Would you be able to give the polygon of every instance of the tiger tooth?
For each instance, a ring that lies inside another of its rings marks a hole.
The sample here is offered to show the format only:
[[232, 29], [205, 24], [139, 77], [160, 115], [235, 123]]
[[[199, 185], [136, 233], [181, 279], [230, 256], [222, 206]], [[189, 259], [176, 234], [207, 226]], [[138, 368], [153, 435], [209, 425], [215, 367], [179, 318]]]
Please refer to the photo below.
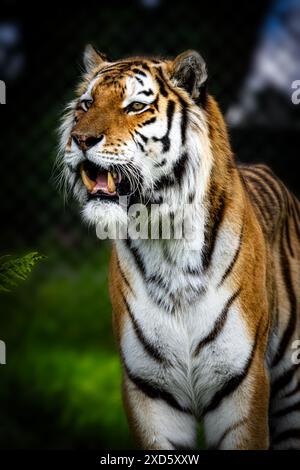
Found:
[[110, 193], [114, 193], [116, 191], [116, 187], [113, 177], [109, 171], [108, 173], [107, 182], [108, 192]]
[[92, 180], [89, 178], [84, 169], [84, 165], [82, 164], [81, 163], [80, 169], [80, 173], [82, 180], [84, 184], [88, 190], [88, 191], [92, 191], [96, 183]]

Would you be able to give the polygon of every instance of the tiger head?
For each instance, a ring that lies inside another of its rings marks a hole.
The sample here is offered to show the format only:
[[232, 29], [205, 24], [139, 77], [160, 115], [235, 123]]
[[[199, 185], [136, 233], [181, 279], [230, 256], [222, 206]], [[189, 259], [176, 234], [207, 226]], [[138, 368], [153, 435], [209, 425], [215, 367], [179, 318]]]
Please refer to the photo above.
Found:
[[195, 185], [201, 186], [199, 164], [207, 174], [209, 164], [205, 156], [209, 153], [208, 128], [205, 112], [207, 71], [204, 60], [197, 52], [188, 51], [171, 60], [136, 57], [112, 62], [88, 45], [84, 54], [85, 73], [77, 92], [77, 98], [69, 104], [61, 128], [61, 146], [65, 179], [69, 187], [82, 206], [84, 218], [91, 223], [113, 218], [120, 219], [124, 216], [124, 208], [119, 204], [120, 196], [127, 196], [129, 202], [164, 203], [173, 211], [181, 204], [193, 200]]

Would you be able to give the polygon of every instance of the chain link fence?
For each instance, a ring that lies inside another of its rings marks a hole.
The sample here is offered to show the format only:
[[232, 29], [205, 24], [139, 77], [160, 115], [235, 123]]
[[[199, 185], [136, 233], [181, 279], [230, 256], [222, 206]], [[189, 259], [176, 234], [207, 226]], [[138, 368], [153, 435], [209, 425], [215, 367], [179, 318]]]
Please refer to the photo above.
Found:
[[[72, 202], [64, 204], [63, 197], [55, 185], [53, 165], [56, 157], [58, 124], [64, 105], [71, 97], [80, 74], [82, 52], [86, 43], [90, 42], [114, 59], [138, 53], [165, 56], [174, 56], [188, 48], [198, 49], [206, 59], [209, 73], [210, 91], [217, 98], [224, 113], [235, 100], [249, 69], [252, 55], [266, 12], [270, 2], [234, 2], [228, 1], [210, 5], [206, 2], [148, 1], [122, 2], [112, 0], [83, 6], [55, 6], [49, 3], [35, 7], [35, 17], [29, 12], [20, 14], [14, 1], [2, 20], [17, 26], [20, 38], [16, 50], [12, 50], [11, 54], [21, 53], [22, 65], [16, 77], [7, 79], [7, 104], [1, 107], [2, 119], [0, 150], [2, 165], [1, 177], [2, 225], [2, 251], [6, 251], [33, 247], [47, 249], [55, 247], [78, 253], [82, 253], [83, 247], [95, 243], [95, 234], [82, 225], [77, 208]], [[233, 150], [241, 161], [264, 161], [271, 165], [283, 179], [294, 191], [298, 192], [297, 160], [299, 160], [297, 134], [293, 129], [272, 129], [251, 127], [230, 130]]]

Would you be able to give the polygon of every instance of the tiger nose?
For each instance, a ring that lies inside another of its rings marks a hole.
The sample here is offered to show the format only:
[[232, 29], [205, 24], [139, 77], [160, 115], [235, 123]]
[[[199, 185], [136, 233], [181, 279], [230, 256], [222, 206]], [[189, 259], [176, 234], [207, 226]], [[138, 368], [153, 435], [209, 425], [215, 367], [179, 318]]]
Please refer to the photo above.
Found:
[[82, 151], [85, 151], [96, 145], [98, 143], [102, 141], [103, 137], [103, 135], [96, 136], [87, 134], [81, 134], [74, 132], [71, 135], [74, 141], [77, 145]]

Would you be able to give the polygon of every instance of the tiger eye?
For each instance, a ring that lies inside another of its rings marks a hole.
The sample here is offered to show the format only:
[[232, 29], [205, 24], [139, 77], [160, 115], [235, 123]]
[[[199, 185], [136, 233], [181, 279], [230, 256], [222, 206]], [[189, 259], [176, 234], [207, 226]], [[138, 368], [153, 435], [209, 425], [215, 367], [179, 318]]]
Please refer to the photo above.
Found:
[[141, 111], [145, 106], [145, 104], [140, 102], [133, 102], [131, 105], [131, 110], [136, 111]]

